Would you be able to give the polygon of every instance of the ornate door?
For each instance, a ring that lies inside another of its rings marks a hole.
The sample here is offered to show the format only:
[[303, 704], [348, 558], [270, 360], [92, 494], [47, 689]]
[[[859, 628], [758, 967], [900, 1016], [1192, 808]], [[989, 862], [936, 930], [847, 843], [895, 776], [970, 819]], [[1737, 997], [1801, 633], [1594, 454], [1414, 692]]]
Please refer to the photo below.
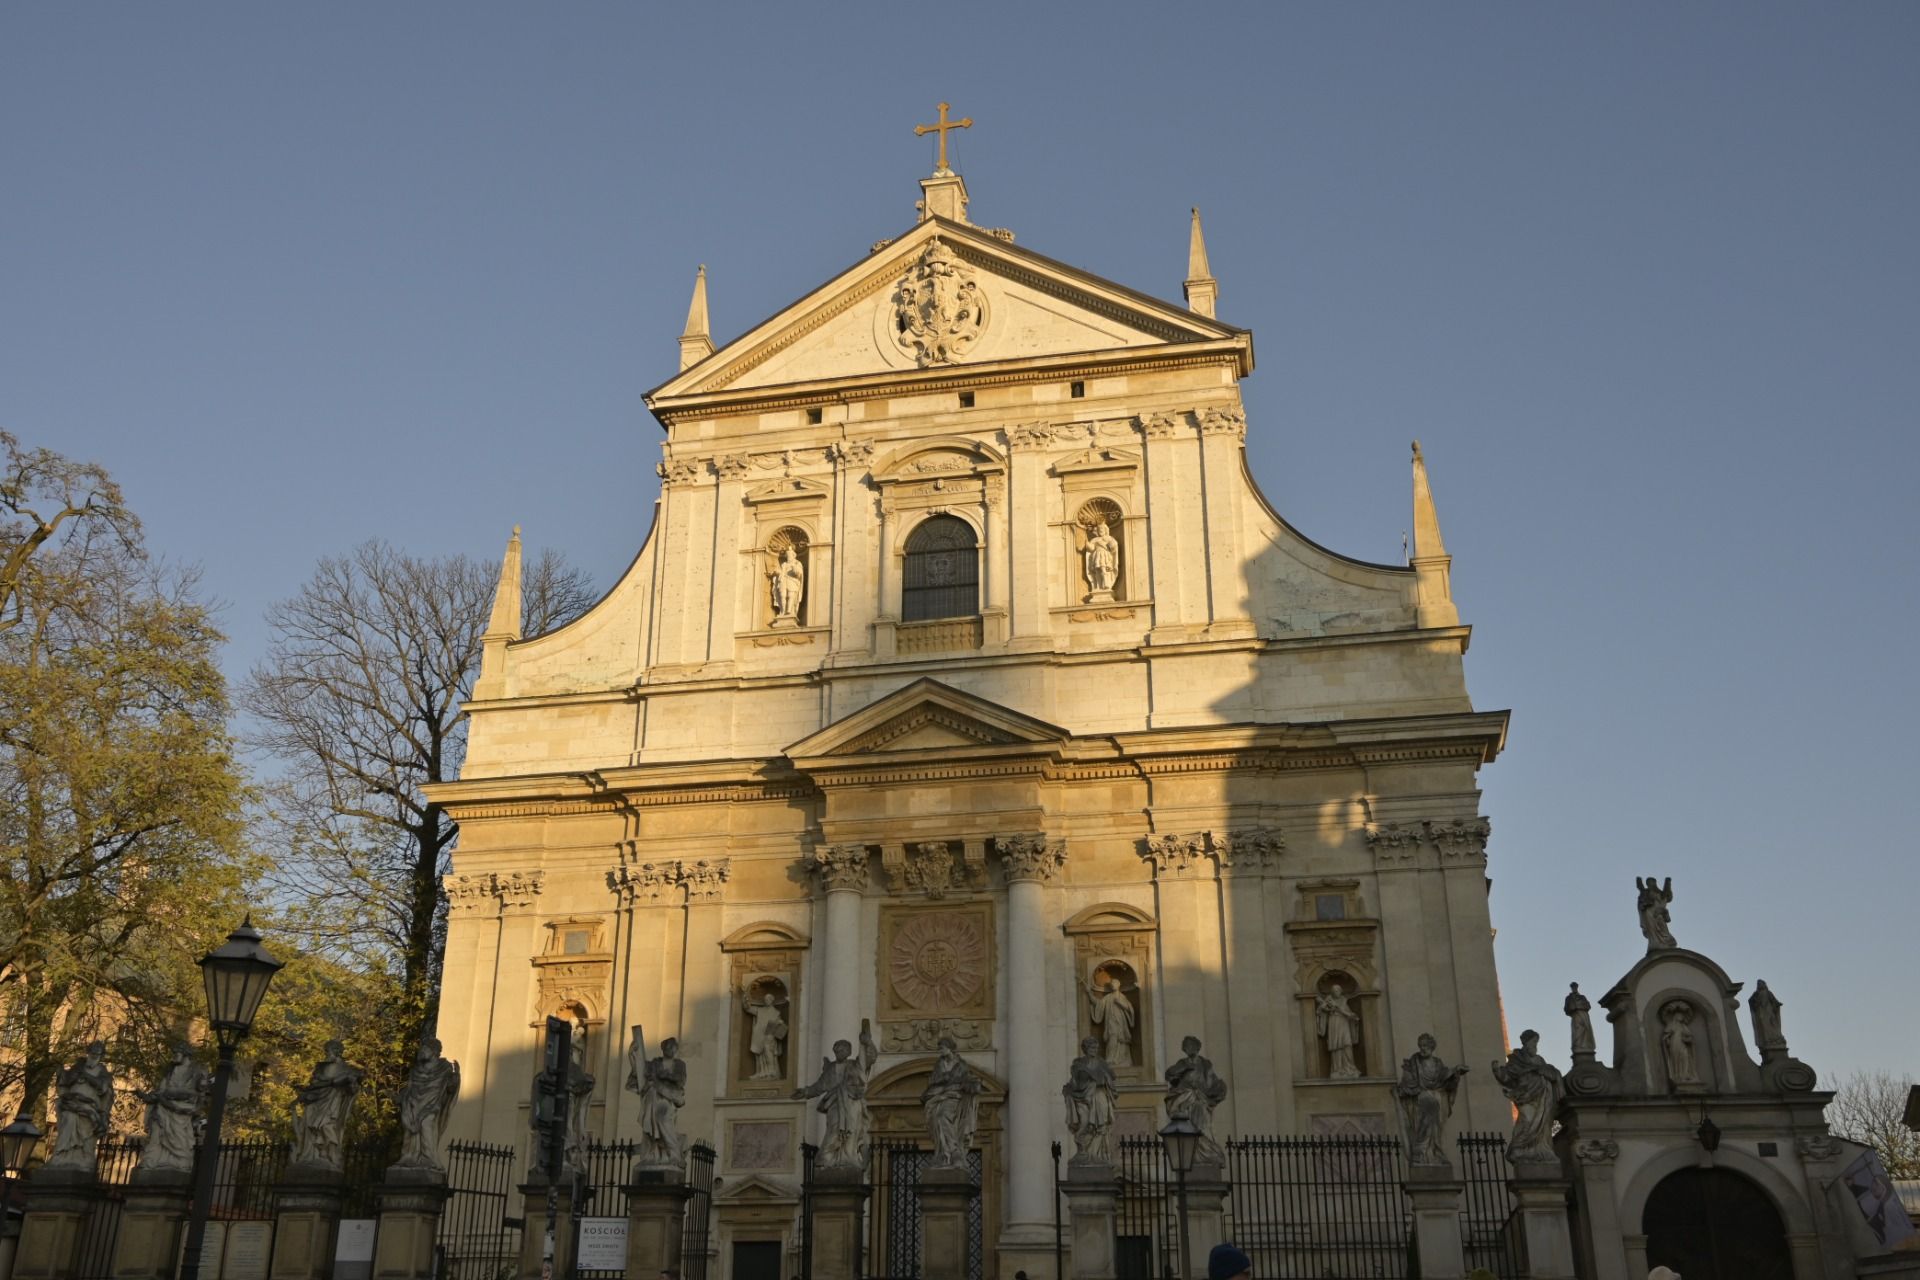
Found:
[[1644, 1209], [1642, 1229], [1647, 1238], [1648, 1267], [1667, 1266], [1688, 1280], [1792, 1280], [1793, 1270], [1782, 1221], [1773, 1203], [1756, 1184], [1735, 1173], [1719, 1168], [1687, 1168], [1668, 1176], [1656, 1186]]

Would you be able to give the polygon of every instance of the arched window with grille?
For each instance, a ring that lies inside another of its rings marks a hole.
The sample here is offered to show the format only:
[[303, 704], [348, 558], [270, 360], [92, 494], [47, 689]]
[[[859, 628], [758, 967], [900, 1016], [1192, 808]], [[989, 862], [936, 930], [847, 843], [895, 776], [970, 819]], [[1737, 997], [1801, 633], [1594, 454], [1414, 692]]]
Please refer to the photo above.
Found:
[[979, 613], [978, 587], [979, 559], [974, 531], [966, 521], [950, 515], [936, 515], [915, 526], [906, 539], [902, 581], [902, 621], [909, 622], [972, 616]]

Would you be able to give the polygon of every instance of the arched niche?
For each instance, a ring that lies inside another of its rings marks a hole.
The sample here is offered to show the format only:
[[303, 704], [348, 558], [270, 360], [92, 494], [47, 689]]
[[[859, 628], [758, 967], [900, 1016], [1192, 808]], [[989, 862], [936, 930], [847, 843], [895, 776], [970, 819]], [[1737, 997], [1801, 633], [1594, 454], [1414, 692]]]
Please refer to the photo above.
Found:
[[758, 623], [765, 630], [809, 625], [809, 603], [813, 590], [813, 565], [810, 554], [811, 537], [808, 530], [796, 524], [785, 524], [774, 529], [765, 541]]
[[[1155, 1079], [1152, 1057], [1155, 989], [1152, 962], [1157, 921], [1144, 909], [1125, 902], [1106, 901], [1082, 909], [1062, 925], [1063, 932], [1073, 941], [1078, 1027], [1076, 1041], [1090, 1037], [1106, 1042], [1106, 1026], [1093, 1021], [1096, 1010], [1119, 994], [1133, 1010], [1134, 1020], [1130, 1042], [1130, 1064], [1115, 1067], [1116, 1076], [1123, 1082]], [[1110, 979], [1122, 979], [1121, 992], [1108, 991]], [[1124, 991], [1124, 981], [1130, 976], [1133, 990]]]
[[1103, 493], [1081, 500], [1068, 525], [1070, 563], [1068, 581], [1077, 583], [1076, 599], [1082, 603], [1124, 602], [1130, 599], [1128, 571], [1131, 559], [1127, 545], [1126, 514], [1121, 502]]
[[[719, 943], [726, 957], [729, 984], [726, 1049], [726, 1096], [750, 1098], [785, 1097], [797, 1084], [805, 957], [811, 941], [801, 929], [777, 920], [761, 920], [737, 928]], [[765, 1014], [750, 1012], [748, 1003], [761, 1004], [766, 995], [773, 994], [784, 1034], [779, 1054], [781, 1074], [774, 1078], [759, 1077], [760, 1057], [753, 1049], [756, 1022], [769, 1029]]]

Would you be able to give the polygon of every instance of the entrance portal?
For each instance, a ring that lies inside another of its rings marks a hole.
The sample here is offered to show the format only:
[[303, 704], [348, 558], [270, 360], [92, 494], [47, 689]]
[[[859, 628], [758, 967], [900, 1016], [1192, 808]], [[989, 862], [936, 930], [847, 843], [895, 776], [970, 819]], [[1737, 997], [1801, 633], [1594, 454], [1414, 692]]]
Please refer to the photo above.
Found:
[[732, 1245], [731, 1272], [732, 1280], [781, 1280], [782, 1245], [777, 1241], [737, 1241]]
[[1669, 1175], [1654, 1188], [1643, 1213], [1642, 1229], [1647, 1239], [1648, 1267], [1666, 1266], [1689, 1280], [1792, 1280], [1793, 1270], [1781, 1216], [1767, 1195], [1749, 1179], [1720, 1168], [1687, 1168]]

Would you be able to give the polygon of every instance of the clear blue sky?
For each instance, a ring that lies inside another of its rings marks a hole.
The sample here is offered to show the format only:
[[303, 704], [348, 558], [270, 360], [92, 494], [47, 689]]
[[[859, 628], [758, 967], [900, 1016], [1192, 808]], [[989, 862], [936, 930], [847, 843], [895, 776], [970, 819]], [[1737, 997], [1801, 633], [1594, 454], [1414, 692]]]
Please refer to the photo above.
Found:
[[0, 421], [25, 439], [102, 462], [124, 481], [157, 549], [198, 564], [225, 607], [236, 676], [261, 650], [261, 610], [304, 580], [315, 558], [377, 535], [414, 550], [496, 556], [513, 522], [611, 582], [649, 523], [659, 433], [640, 396], [671, 372], [694, 265], [709, 264], [717, 337], [734, 335], [907, 227], [930, 149], [909, 132], [944, 97], [977, 122], [955, 145], [981, 223], [1015, 228], [1021, 244], [1163, 297], [1178, 298], [1189, 204], [1203, 207], [1224, 318], [1254, 329], [1261, 367], [1246, 385], [1254, 472], [1282, 512], [1316, 540], [1359, 557], [1396, 561], [1407, 520], [1407, 440], [1419, 436], [1431, 461], [1479, 705], [1514, 710], [1510, 754], [1485, 773], [1499, 954], [1512, 1030], [1536, 1024], [1563, 1055], [1565, 982], [1601, 993], [1638, 955], [1632, 876], [1673, 875], [1678, 938], [1778, 991], [1795, 1052], [1823, 1069], [1920, 1066], [1912, 1017], [1916, 820], [1915, 404], [1920, 402], [1920, 5], [1173, 6], [107, 5], [17, 3], [0, 8]]

